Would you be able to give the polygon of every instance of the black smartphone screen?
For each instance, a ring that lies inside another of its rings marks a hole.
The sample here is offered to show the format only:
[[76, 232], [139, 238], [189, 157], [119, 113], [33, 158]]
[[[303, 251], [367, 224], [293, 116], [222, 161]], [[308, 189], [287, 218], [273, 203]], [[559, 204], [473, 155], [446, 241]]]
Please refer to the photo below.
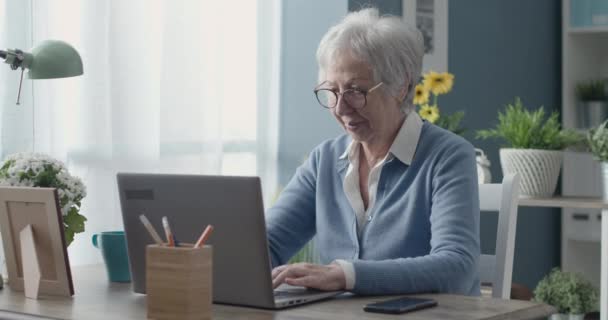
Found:
[[369, 304], [364, 307], [364, 311], [369, 312], [387, 313], [394, 314], [398, 314], [430, 307], [436, 306], [437, 304], [436, 300], [431, 299], [419, 298], [404, 297], [370, 304]]

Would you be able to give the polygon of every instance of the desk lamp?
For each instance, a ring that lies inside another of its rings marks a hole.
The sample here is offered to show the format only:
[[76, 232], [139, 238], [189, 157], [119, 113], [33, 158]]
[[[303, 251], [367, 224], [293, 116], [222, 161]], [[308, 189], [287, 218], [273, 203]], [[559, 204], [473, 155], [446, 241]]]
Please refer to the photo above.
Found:
[[28, 78], [33, 79], [51, 79], [78, 76], [83, 74], [83, 66], [81, 58], [77, 51], [70, 45], [66, 42], [55, 40], [47, 40], [42, 42], [31, 50], [31, 53], [16, 49], [12, 50], [8, 48], [6, 51], [0, 50], [0, 58], [4, 59], [5, 63], [9, 64], [12, 70], [16, 70], [21, 67], [21, 75], [17, 100], [17, 105], [19, 105], [24, 70], [29, 68]]

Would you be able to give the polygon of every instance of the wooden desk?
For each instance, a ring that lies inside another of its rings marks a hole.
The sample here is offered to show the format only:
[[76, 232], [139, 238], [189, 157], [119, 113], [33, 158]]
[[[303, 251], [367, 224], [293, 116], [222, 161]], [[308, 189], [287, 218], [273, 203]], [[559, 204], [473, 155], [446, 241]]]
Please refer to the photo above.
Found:
[[[223, 305], [213, 305], [213, 319], [285, 320], [332, 319], [400, 319], [405, 317], [416, 320], [429, 319], [535, 319], [545, 317], [555, 311], [553, 307], [532, 302], [449, 295], [420, 295], [434, 298], [440, 303], [437, 307], [399, 316], [367, 313], [362, 310], [363, 305], [389, 297], [343, 297], [280, 311], [274, 311]], [[146, 319], [146, 296], [132, 293], [130, 284], [109, 283], [102, 265], [72, 268], [76, 295], [72, 298], [42, 297], [38, 300], [26, 299], [22, 293], [13, 291], [7, 286], [0, 291], [0, 309], [5, 310], [30, 313], [52, 317], [72, 319]], [[0, 318], [16, 318], [0, 311]]]

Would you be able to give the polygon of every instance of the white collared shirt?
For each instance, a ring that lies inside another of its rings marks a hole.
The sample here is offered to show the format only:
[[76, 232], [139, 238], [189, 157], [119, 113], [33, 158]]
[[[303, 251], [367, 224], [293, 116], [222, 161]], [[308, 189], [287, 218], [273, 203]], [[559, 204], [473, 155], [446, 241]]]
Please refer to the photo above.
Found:
[[[405, 119], [386, 156], [377, 164], [371, 169], [368, 179], [368, 190], [369, 198], [367, 211], [365, 209], [359, 183], [359, 155], [361, 144], [353, 140], [339, 159], [348, 157], [349, 165], [343, 182], [343, 186], [346, 196], [356, 215], [358, 236], [360, 237], [362, 231], [369, 220], [372, 209], [375, 203], [378, 184], [382, 168], [386, 162], [396, 158], [405, 164], [410, 165], [413, 159], [420, 136], [423, 123], [419, 115], [415, 112], [411, 112]], [[334, 261], [340, 265], [345, 273], [346, 283], [346, 290], [353, 290], [355, 282], [355, 274], [353, 264], [345, 260], [338, 259]]]

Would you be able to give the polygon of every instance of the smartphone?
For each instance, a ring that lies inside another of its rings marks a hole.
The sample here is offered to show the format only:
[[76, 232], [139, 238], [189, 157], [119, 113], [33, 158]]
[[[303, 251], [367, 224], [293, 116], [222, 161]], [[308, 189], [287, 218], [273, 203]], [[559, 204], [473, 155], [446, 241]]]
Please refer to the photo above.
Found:
[[383, 313], [394, 314], [399, 314], [416, 310], [432, 307], [437, 305], [436, 301], [432, 299], [407, 297], [404, 297], [365, 305], [364, 311], [369, 312]]

